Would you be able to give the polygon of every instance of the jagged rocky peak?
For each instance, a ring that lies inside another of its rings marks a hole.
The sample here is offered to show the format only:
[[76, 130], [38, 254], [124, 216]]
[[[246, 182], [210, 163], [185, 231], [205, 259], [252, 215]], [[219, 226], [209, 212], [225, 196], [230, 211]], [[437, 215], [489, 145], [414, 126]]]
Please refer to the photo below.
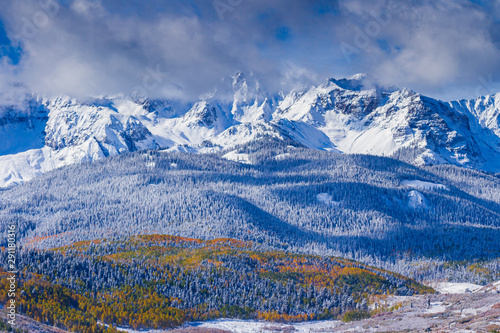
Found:
[[347, 78], [342, 78], [338, 79], [334, 78], [330, 78], [327, 83], [329, 85], [333, 84], [334, 85], [342, 90], [357, 91], [357, 92], [365, 90], [376, 90], [380, 92], [391, 93], [400, 90], [397, 86], [384, 84], [370, 77], [364, 73], [359, 73]]
[[193, 123], [197, 125], [210, 127], [214, 125], [219, 118], [216, 106], [206, 101], [202, 101], [194, 104], [192, 108], [188, 111], [184, 117], [187, 122]]
[[135, 117], [131, 116], [133, 117], [128, 118], [125, 125], [124, 132], [132, 142], [138, 142], [146, 140], [152, 135], [150, 131]]
[[469, 114], [478, 119], [482, 127], [488, 129], [500, 137], [500, 93], [492, 95], [482, 96], [475, 99], [455, 101], [448, 103], [451, 107], [461, 111], [466, 114]]
[[[250, 101], [254, 98], [259, 96], [259, 95], [263, 94], [260, 83], [257, 77], [252, 73], [247, 75], [242, 72], [238, 72], [231, 76], [232, 80], [232, 86], [235, 97], [235, 101], [236, 99], [240, 102], [248, 103]], [[236, 97], [240, 97], [242, 99], [236, 98]]]
[[367, 75], [363, 73], [361, 73], [353, 76], [349, 78], [344, 78], [338, 79], [332, 78], [328, 81], [335, 84], [339, 87], [343, 89], [348, 90], [358, 91], [363, 90], [364, 86], [364, 82], [367, 81]]
[[233, 100], [231, 112], [235, 120], [242, 123], [246, 122], [261, 121], [268, 121], [272, 118], [273, 106], [273, 98], [264, 92], [258, 79], [253, 73], [246, 75], [242, 72], [238, 72], [232, 76]]
[[266, 97], [266, 92], [262, 88], [261, 84], [258, 78], [252, 73], [248, 74], [248, 75], [241, 72], [238, 72], [232, 76], [232, 88], [234, 96], [234, 103], [241, 105], [249, 105], [254, 104], [255, 101], [262, 102]]

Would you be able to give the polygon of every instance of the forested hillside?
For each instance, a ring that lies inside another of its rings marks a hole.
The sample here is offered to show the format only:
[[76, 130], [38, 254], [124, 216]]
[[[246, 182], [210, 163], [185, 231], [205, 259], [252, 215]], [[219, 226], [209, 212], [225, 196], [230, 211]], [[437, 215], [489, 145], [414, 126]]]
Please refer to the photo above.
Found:
[[50, 248], [84, 240], [156, 233], [208, 239], [227, 237], [253, 242], [262, 248], [348, 257], [423, 280], [431, 278], [450, 278], [484, 283], [498, 278], [500, 250], [500, 179], [497, 175], [450, 166], [418, 167], [388, 158], [360, 155], [344, 155], [308, 149], [266, 138], [219, 154], [194, 154], [157, 151], [143, 151], [95, 162], [75, 165], [53, 171], [25, 184], [0, 192], [0, 216], [2, 231], [12, 223], [18, 225], [18, 236], [25, 247]]
[[[76, 332], [111, 332], [102, 323], [135, 328], [168, 328], [178, 326], [189, 320], [202, 320], [225, 317], [293, 322], [317, 319], [337, 319], [343, 316], [360, 317], [369, 316], [368, 303], [377, 295], [409, 295], [434, 292], [433, 290], [405, 277], [358, 263], [338, 258], [290, 254], [276, 251], [255, 251], [251, 243], [228, 239], [219, 239], [208, 241], [161, 235], [134, 236], [120, 241], [102, 240], [83, 242], [48, 250], [24, 250], [19, 257], [22, 269], [19, 304], [22, 312], [38, 321]], [[8, 300], [6, 280], [2, 278], [1, 302]]]

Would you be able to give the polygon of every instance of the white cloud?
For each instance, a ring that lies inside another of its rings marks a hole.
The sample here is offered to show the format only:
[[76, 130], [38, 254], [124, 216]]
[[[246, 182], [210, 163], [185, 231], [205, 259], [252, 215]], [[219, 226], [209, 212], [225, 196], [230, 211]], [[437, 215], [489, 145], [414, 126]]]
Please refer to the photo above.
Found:
[[[243, 2], [225, 13], [224, 20], [220, 20], [211, 2], [199, 0], [189, 2], [152, 0], [145, 3], [137, 0], [121, 1], [79, 0], [65, 1], [68, 5], [60, 5], [54, 16], [39, 4], [52, 0], [0, 1], [3, 10], [0, 14], [10, 37], [22, 41], [24, 52], [19, 66], [9, 69], [3, 64], [0, 82], [20, 82], [35, 91], [57, 94], [63, 93], [80, 96], [121, 91], [127, 93], [146, 86], [148, 95], [192, 99], [218, 85], [221, 78], [237, 71], [255, 72], [265, 86], [275, 90], [316, 83], [329, 77], [364, 72], [386, 84], [396, 84], [439, 97], [453, 90], [472, 98], [481, 77], [500, 80], [500, 65], [495, 60], [499, 58], [500, 28], [495, 30], [494, 16], [500, 6], [497, 1], [489, 7], [481, 7], [465, 0], [411, 1], [379, 0], [371, 1], [355, 0], [325, 1], [287, 0]], [[347, 61], [339, 47], [341, 43], [352, 45], [357, 50], [352, 61]], [[286, 40], [277, 40], [277, 31], [285, 26], [290, 33]], [[161, 78], [155, 81], [150, 77], [152, 68], [160, 73]], [[27, 37], [28, 25], [33, 23], [36, 29]], [[362, 48], [356, 41], [364, 41]], [[44, 12], [48, 20], [43, 20]]]

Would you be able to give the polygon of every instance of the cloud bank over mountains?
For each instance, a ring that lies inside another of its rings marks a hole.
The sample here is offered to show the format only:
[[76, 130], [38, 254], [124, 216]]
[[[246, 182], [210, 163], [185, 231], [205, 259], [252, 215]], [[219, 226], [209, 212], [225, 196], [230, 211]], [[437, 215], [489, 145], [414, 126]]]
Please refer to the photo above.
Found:
[[243, 0], [188, 1], [46, 0], [0, 1], [0, 90], [4, 101], [17, 95], [20, 89], [48, 94], [66, 94], [77, 97], [120, 92], [133, 95], [191, 100], [221, 84], [220, 80], [238, 71], [255, 73], [265, 88], [273, 91], [286, 90], [320, 83], [327, 77], [342, 77], [363, 71], [381, 83], [407, 87], [431, 96], [444, 99], [468, 98], [500, 92], [500, 63], [494, 59], [500, 59], [500, 1], [397, 1], [393, 0], [355, 1]]

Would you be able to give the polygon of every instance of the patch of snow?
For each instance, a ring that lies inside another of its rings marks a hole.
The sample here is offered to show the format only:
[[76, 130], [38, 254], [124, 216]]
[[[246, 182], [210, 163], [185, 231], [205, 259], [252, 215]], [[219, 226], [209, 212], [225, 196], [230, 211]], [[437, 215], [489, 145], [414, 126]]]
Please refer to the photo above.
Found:
[[240, 163], [247, 164], [252, 164], [249, 154], [239, 153], [238, 153], [237, 150], [233, 151], [232, 151], [222, 156], [222, 158]]
[[279, 161], [287, 159], [291, 157], [291, 154], [289, 153], [283, 153], [285, 154], [280, 154], [275, 156], [275, 159]]
[[406, 180], [401, 182], [401, 185], [408, 187], [413, 188], [424, 190], [430, 190], [441, 189], [448, 190], [448, 189], [445, 185], [429, 182], [418, 180]]
[[443, 294], [459, 294], [471, 292], [475, 292], [479, 290], [484, 287], [479, 285], [470, 283], [456, 283], [444, 282], [440, 282], [438, 283], [430, 285], [437, 291], [438, 291]]
[[432, 314], [437, 313], [441, 313], [446, 311], [446, 306], [442, 304], [444, 303], [442, 302], [433, 302], [430, 304], [430, 308], [426, 309], [425, 312], [426, 313]]
[[472, 309], [466, 308], [468, 309], [463, 309], [462, 314], [463, 317], [472, 316], [470, 315], [476, 316], [478, 314], [478, 310], [480, 309]]
[[318, 201], [328, 205], [339, 205], [340, 203], [341, 202], [333, 201], [333, 197], [330, 194], [326, 193], [321, 193], [316, 196], [316, 197]]
[[424, 195], [416, 190], [413, 190], [408, 193], [408, 206], [413, 209], [428, 208], [428, 204], [426, 199]]
[[205, 322], [197, 322], [187, 323], [185, 327], [194, 327], [227, 330], [234, 333], [258, 333], [268, 331], [280, 331], [288, 327], [292, 327], [294, 328], [293, 332], [305, 333], [308, 332], [321, 331], [327, 329], [332, 329], [340, 325], [341, 321], [315, 321], [289, 324], [285, 324], [270, 322], [247, 320], [218, 319]]
[[447, 161], [435, 152], [429, 149], [426, 149], [423, 153], [419, 154], [417, 158], [415, 159], [414, 164], [418, 166], [430, 165], [445, 164], [447, 163]]
[[326, 193], [321, 193], [316, 196], [318, 201], [329, 204], [332, 202], [332, 198], [333, 198], [330, 194]]

